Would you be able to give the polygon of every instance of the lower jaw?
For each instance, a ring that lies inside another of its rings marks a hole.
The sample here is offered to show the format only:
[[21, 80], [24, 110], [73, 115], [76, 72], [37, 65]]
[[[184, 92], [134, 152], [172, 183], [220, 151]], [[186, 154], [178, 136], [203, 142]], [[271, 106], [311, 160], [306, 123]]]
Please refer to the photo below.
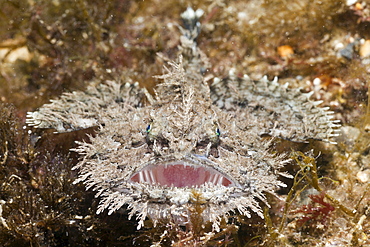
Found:
[[199, 165], [194, 165], [186, 161], [176, 161], [171, 163], [159, 164], [155, 164], [149, 165], [145, 167], [141, 170], [133, 175], [129, 180], [131, 182], [142, 183], [146, 183], [159, 186], [166, 187], [191, 188], [195, 188], [199, 187], [203, 185], [209, 184], [217, 186], [235, 186], [235, 183], [227, 176], [209, 166]]
[[124, 191], [116, 188], [115, 191], [122, 192], [127, 195], [130, 194], [134, 200], [143, 200], [144, 197], [149, 202], [152, 207], [166, 207], [174, 205], [181, 206], [186, 205], [203, 204], [201, 205], [212, 204], [223, 204], [228, 203], [231, 198], [238, 198], [244, 193], [242, 187], [238, 186], [231, 186], [227, 187], [222, 185], [215, 185], [208, 183], [195, 187], [176, 187], [172, 186], [170, 187], [145, 183], [128, 182], [123, 186], [125, 187]]

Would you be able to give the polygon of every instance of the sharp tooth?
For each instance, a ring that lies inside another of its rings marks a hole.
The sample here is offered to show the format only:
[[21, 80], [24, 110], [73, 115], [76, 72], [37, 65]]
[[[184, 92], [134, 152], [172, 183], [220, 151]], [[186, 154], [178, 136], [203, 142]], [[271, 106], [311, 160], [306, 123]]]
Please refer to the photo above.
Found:
[[214, 184], [216, 184], [219, 176], [219, 174], [215, 174], [215, 175], [212, 182]]
[[145, 170], [144, 173], [145, 177], [145, 181], [149, 183], [151, 183], [150, 178], [150, 177], [147, 170]]
[[222, 185], [224, 177], [222, 176], [220, 176], [218, 180], [217, 186], [218, 185]]
[[152, 184], [155, 184], [156, 182], [154, 175], [151, 169], [149, 172], [150, 178], [152, 182]]
[[206, 182], [211, 182], [213, 180], [214, 174], [210, 174]]
[[139, 174], [139, 182], [142, 183], [144, 182], [143, 171], [140, 171]]
[[148, 179], [148, 181], [151, 185], [152, 183], [151, 176], [150, 175], [150, 171], [147, 170], [146, 172]]

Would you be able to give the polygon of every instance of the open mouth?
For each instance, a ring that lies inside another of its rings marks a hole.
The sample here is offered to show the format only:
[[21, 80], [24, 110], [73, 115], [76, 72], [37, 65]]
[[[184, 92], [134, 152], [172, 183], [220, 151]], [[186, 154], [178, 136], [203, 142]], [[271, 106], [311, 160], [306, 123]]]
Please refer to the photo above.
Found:
[[198, 165], [194, 165], [185, 161], [178, 161], [169, 163], [161, 164], [149, 165], [133, 175], [130, 179], [131, 182], [146, 183], [153, 184], [170, 187], [172, 186], [177, 187], [196, 187], [208, 183], [216, 185], [222, 185], [228, 187], [235, 186], [235, 183], [229, 178], [225, 175], [218, 171], [210, 167], [206, 166]]

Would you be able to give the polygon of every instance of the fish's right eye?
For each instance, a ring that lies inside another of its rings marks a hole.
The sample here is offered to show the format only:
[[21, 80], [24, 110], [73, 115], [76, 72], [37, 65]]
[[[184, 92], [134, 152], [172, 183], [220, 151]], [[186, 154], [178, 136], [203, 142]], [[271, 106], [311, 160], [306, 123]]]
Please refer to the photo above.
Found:
[[150, 133], [150, 132], [152, 128], [151, 124], [149, 124], [146, 129], [146, 132], [149, 133]]

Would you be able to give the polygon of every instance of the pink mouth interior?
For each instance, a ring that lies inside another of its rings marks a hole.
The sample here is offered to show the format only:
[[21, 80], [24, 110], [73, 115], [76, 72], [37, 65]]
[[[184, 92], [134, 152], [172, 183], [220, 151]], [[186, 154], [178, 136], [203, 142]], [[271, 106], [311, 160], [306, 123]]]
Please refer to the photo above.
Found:
[[153, 184], [157, 184], [162, 186], [187, 187], [194, 187], [202, 185], [206, 183], [211, 183], [215, 185], [232, 186], [234, 183], [224, 175], [214, 169], [202, 166], [195, 166], [191, 165], [181, 162], [175, 162], [177, 163], [153, 165], [150, 165], [133, 175], [130, 179], [131, 182], [145, 183]]

